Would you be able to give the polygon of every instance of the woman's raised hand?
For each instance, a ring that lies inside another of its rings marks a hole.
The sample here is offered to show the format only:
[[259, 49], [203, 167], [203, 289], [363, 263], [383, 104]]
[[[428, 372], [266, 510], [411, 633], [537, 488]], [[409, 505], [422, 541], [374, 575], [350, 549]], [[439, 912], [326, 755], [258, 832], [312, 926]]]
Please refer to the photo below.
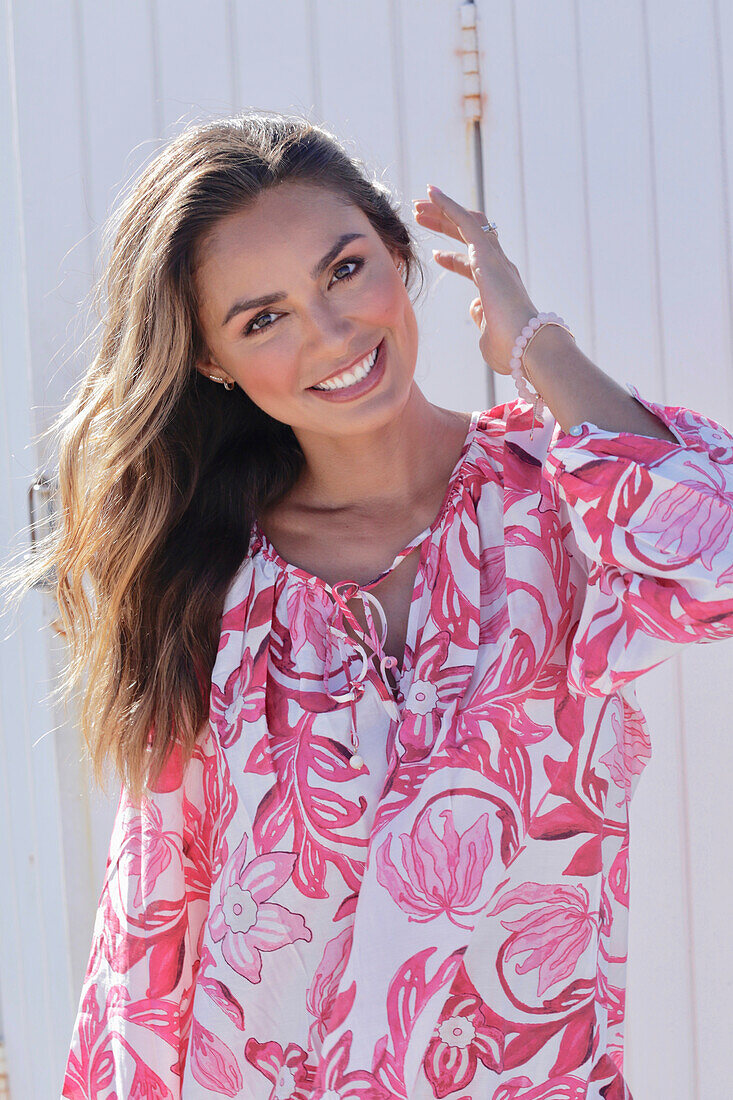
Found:
[[429, 200], [413, 200], [415, 218], [421, 226], [446, 235], [467, 245], [467, 252], [434, 251], [436, 262], [446, 269], [471, 279], [480, 293], [471, 303], [469, 309], [471, 316], [480, 329], [479, 349], [485, 362], [498, 374], [510, 374], [510, 357], [514, 344], [522, 329], [538, 311], [531, 300], [515, 265], [509, 261], [502, 249], [496, 233], [482, 230], [489, 220], [483, 211], [469, 210], [434, 186], [428, 185]]

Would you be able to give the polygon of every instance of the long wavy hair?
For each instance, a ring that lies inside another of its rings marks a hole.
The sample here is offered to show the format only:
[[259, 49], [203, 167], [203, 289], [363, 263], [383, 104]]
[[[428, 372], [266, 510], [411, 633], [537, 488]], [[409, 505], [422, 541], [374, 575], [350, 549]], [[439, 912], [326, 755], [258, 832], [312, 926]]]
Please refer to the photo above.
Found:
[[264, 413], [238, 386], [231, 393], [203, 378], [195, 366], [205, 353], [194, 281], [199, 245], [218, 220], [248, 207], [266, 190], [286, 181], [302, 181], [328, 188], [361, 209], [393, 256], [402, 261], [406, 287], [417, 270], [423, 289], [424, 272], [411, 235], [385, 185], [329, 131], [297, 115], [257, 112], [191, 125], [166, 145], [136, 179], [103, 228], [103, 250], [110, 258], [93, 291], [99, 319], [88, 368], [52, 429], [58, 456], [56, 524], [31, 559], [11, 572], [10, 586], [17, 597], [42, 578], [52, 577], [69, 660], [58, 688], [67, 696], [81, 688], [79, 719], [97, 783], [102, 787], [109, 762], [135, 800], [153, 788], [176, 742], [186, 764], [208, 714], [211, 673], [217, 651], [223, 602], [228, 586], [247, 553], [254, 517], [293, 486], [305, 459], [292, 429]]

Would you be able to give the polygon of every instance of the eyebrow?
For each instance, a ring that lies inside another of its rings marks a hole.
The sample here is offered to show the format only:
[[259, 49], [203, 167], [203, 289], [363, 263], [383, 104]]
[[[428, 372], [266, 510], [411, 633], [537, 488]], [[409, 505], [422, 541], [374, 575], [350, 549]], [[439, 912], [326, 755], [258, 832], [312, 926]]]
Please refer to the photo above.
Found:
[[[222, 323], [223, 328], [237, 315], [248, 310], [260, 308], [276, 303], [287, 297], [286, 292], [280, 291], [251, 299], [241, 299], [234, 302], [230, 307]], [[325, 255], [320, 259], [312, 270], [311, 275], [314, 281], [321, 275], [349, 242], [355, 239], [365, 239], [367, 235], [357, 232], [352, 232], [341, 235]]]

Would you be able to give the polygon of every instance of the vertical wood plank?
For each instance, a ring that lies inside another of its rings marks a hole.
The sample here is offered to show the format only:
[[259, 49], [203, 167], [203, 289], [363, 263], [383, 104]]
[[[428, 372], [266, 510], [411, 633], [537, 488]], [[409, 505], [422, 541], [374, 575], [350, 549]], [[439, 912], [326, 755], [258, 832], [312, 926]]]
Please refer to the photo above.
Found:
[[[50, 9], [38, 0], [13, 5], [16, 65], [16, 88], [26, 259], [27, 296], [30, 320], [30, 348], [34, 371], [33, 407], [36, 430], [45, 429], [61, 405], [76, 376], [69, 358], [73, 346], [68, 325], [88, 290], [91, 266], [91, 253], [88, 237], [90, 226], [83, 170], [84, 150], [81, 123], [81, 83], [78, 31], [74, 6], [69, 0]], [[47, 93], [49, 73], [54, 73], [53, 95]]]
[[524, 280], [538, 309], [559, 311], [569, 323], [580, 345], [593, 357], [595, 346], [585, 180], [577, 47], [571, 0], [560, 0], [552, 5], [532, 0], [514, 7], [516, 62], [525, 186], [524, 197], [528, 251]]
[[[730, 231], [721, 131], [721, 81], [715, 25], [709, 4], [696, 10], [694, 20], [683, 1], [646, 0], [645, 9], [649, 38], [654, 146], [656, 165], [663, 331], [668, 353], [665, 369], [670, 403], [687, 405], [733, 428], [733, 347], [731, 341]], [[698, 1080], [696, 1096], [700, 1098], [726, 1094], [729, 1071], [721, 1052], [727, 1048], [733, 1028], [730, 994], [733, 957], [727, 914], [733, 899], [733, 874], [725, 843], [733, 822], [729, 789], [733, 763], [733, 741], [730, 714], [730, 689], [733, 651], [729, 642], [691, 648], [682, 656], [681, 717], [683, 723], [686, 799], [689, 808], [690, 922], [694, 992], [694, 1016]]]
[[302, 113], [309, 117], [313, 111], [320, 113], [320, 95], [317, 85], [315, 48], [315, 23], [310, 0], [271, 0], [266, 4], [253, 4], [245, 0], [233, 0], [232, 24], [235, 34], [233, 54], [237, 68], [235, 79], [238, 96], [236, 110], [266, 110]]
[[316, 0], [314, 9], [315, 31], [317, 36], [319, 72], [318, 81], [321, 93], [320, 109], [324, 120], [344, 141], [358, 144], [358, 154], [375, 166], [386, 168], [394, 185], [399, 186], [398, 136], [395, 113], [396, 91], [396, 68], [392, 48], [392, 29], [388, 0], [374, 0], [368, 5], [348, 5], [339, 0]]
[[658, 216], [663, 328], [668, 350], [667, 388], [677, 402], [730, 424], [733, 419], [733, 380], [730, 317], [731, 301], [726, 254], [730, 246], [725, 214], [725, 183], [720, 135], [720, 104], [712, 23], [709, 6], [698, 8], [694, 20], [684, 0], [645, 0], [649, 38], [653, 140], [657, 182], [656, 201]]
[[653, 171], [649, 134], [644, 32], [638, 0], [621, 0], [611, 8], [589, 8], [574, 0], [577, 29], [577, 48], [580, 77], [578, 85], [585, 165], [585, 203], [588, 231], [590, 309], [593, 320], [593, 358], [622, 384], [630, 380], [645, 394], [662, 399], [664, 380], [659, 333], [658, 280], [654, 210]]
[[[45, 238], [73, 244], [79, 209], [78, 197], [66, 211], [55, 206], [79, 187], [78, 88], [74, 82], [74, 28], [67, 9], [40, 12], [32, 2], [21, 9], [8, 2], [3, 6], [0, 46], [3, 61], [0, 94], [0, 234], [5, 246], [0, 280], [0, 429], [2, 451], [1, 538], [6, 551], [24, 546], [27, 536], [27, 491], [39, 456], [29, 441], [45, 418], [45, 410], [36, 408], [44, 393], [40, 370], [58, 348], [53, 327], [64, 315], [65, 303], [56, 286], [64, 253], [55, 254], [56, 263], [50, 268], [40, 245]], [[15, 1095], [35, 1100], [60, 1092], [59, 1068], [68, 1044], [72, 1007], [62, 843], [63, 826], [57, 776], [55, 721], [47, 700], [49, 670], [44, 630], [49, 610], [40, 594], [33, 591], [12, 621], [2, 615], [0, 678], [0, 791], [2, 795], [2, 860], [5, 876], [0, 935], [0, 982], [11, 1086]], [[53, 95], [40, 111], [44, 76], [60, 63], [62, 70]], [[48, 164], [53, 165], [55, 189], [48, 199]], [[38, 1058], [39, 1036], [43, 1041], [44, 1058]]]
[[729, 1077], [728, 1051], [733, 1028], [733, 945], [730, 937], [729, 916], [733, 902], [733, 867], [729, 852], [729, 838], [733, 829], [733, 814], [730, 796], [730, 777], [733, 773], [733, 723], [731, 719], [731, 686], [733, 679], [733, 646], [730, 640], [687, 650], [682, 660], [681, 707], [685, 733], [684, 762], [689, 812], [690, 923], [697, 1049], [698, 1084], [694, 1100], [725, 1094]]
[[209, 115], [225, 115], [232, 111], [231, 95], [232, 86], [229, 12], [225, 0], [208, 0], [204, 10], [196, 0], [153, 0], [154, 23], [163, 134], [166, 139], [170, 138], [189, 121], [202, 120]]
[[85, 187], [91, 224], [91, 249], [98, 270], [100, 230], [121, 190], [154, 153], [158, 145], [156, 133], [157, 123], [154, 104], [155, 86], [152, 28], [148, 0], [117, 0], [101, 5], [94, 0], [78, 0], [82, 56], [84, 123], [86, 150]]

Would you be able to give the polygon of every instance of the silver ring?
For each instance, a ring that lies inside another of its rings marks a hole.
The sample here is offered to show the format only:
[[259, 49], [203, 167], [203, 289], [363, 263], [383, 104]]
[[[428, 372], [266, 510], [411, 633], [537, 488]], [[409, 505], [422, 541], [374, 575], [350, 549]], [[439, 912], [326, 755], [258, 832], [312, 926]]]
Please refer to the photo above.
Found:
[[481, 227], [483, 231], [490, 232], [494, 232], [498, 234], [497, 226], [495, 222], [491, 222]]

